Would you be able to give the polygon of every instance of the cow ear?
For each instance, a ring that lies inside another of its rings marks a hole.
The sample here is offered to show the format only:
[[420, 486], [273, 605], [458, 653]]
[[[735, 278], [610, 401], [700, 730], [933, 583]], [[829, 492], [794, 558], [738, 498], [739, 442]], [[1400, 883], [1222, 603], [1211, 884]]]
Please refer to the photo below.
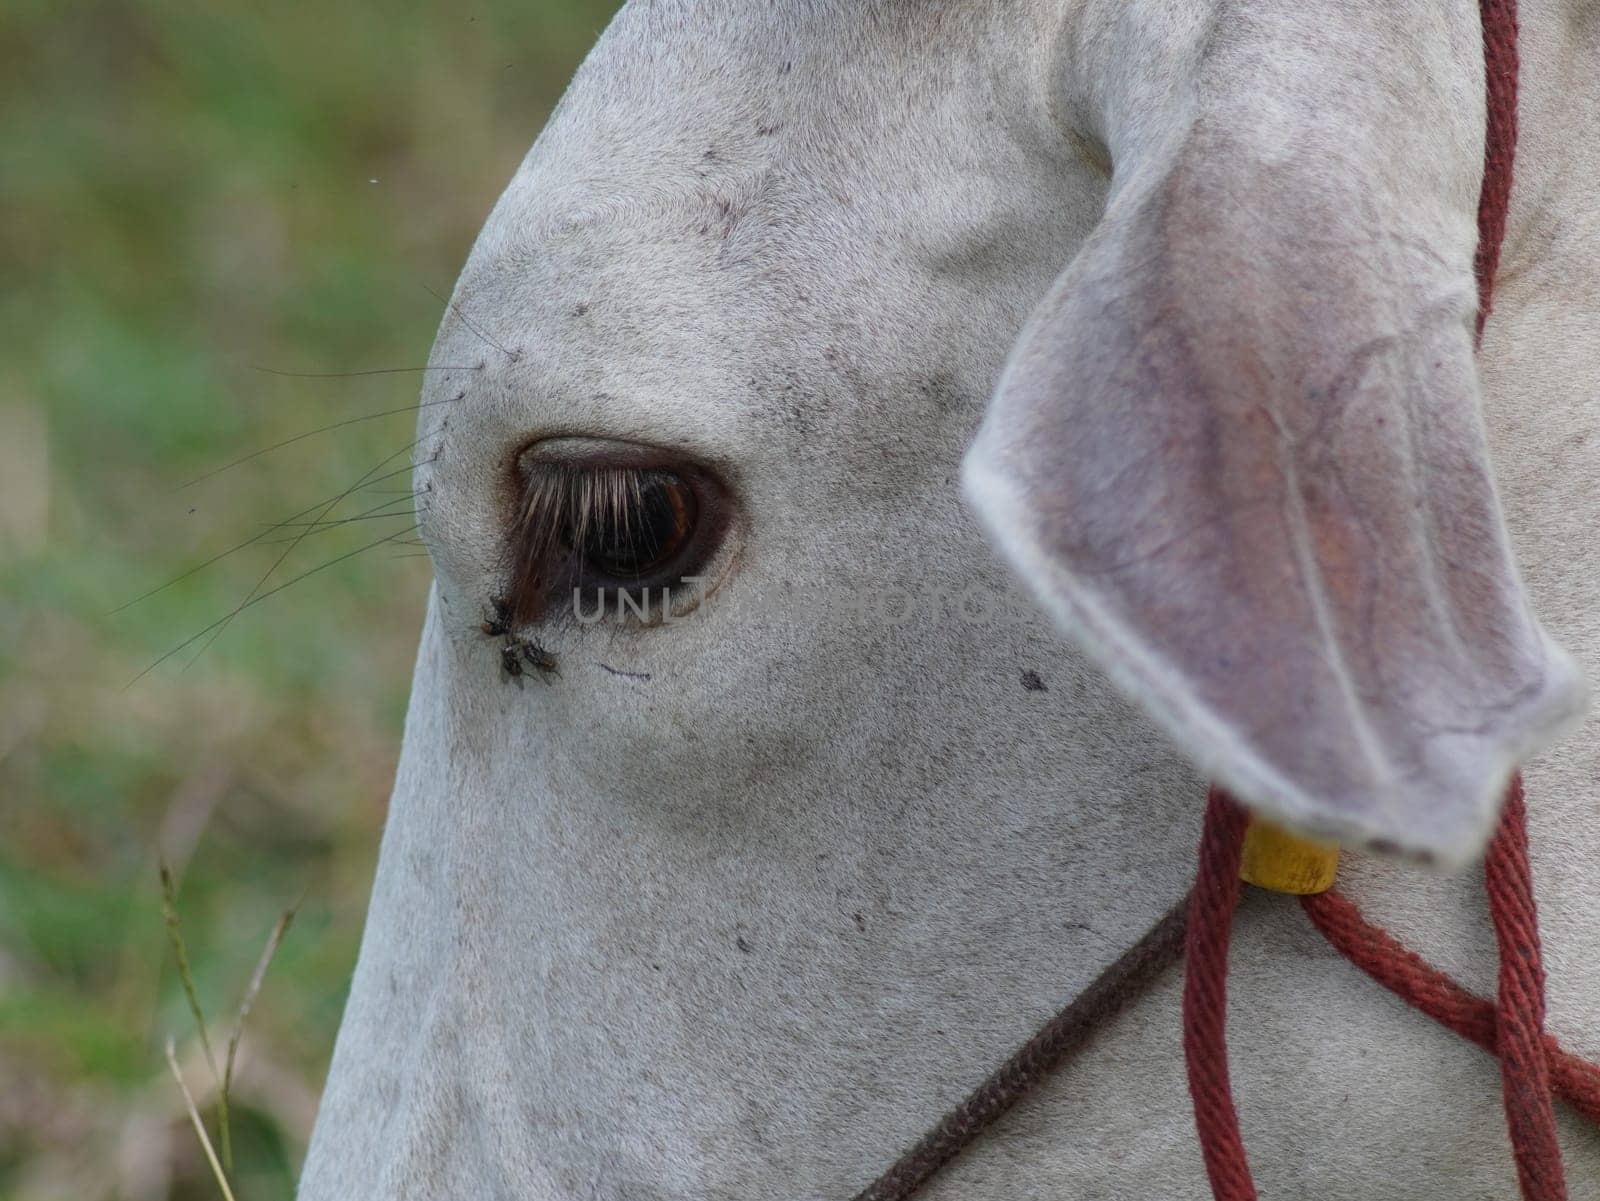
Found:
[[1480, 851], [1508, 776], [1521, 759], [1571, 725], [1584, 705], [1578, 672], [1535, 621], [1514, 565], [1487, 457], [1473, 353], [1472, 211], [1467, 203], [1408, 205], [1345, 162], [1257, 156], [1247, 144], [1201, 120], [1160, 164], [1142, 163], [1029, 321], [1012, 352], [982, 429], [964, 464], [964, 489], [995, 541], [1051, 614], [1211, 777], [1256, 809], [1305, 832], [1458, 864]]

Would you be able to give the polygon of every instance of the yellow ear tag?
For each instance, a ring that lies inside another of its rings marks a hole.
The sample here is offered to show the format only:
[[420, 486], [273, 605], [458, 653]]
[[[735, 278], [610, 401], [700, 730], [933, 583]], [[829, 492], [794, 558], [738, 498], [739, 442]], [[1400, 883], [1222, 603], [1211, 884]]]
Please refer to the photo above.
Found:
[[1310, 895], [1327, 891], [1335, 881], [1340, 850], [1336, 845], [1319, 842], [1291, 833], [1258, 817], [1252, 817], [1247, 827], [1242, 849], [1240, 876], [1247, 883], [1278, 892], [1296, 895]]

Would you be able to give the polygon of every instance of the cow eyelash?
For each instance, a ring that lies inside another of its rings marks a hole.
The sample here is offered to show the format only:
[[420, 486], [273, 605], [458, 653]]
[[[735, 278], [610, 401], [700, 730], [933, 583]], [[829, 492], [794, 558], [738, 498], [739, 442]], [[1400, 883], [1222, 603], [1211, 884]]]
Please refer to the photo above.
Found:
[[507, 589], [501, 606], [511, 627], [527, 626], [548, 615], [554, 602], [570, 593], [591, 610], [596, 593], [628, 592], [637, 599], [646, 592], [659, 598], [705, 565], [719, 545], [727, 506], [722, 486], [708, 471], [687, 463], [664, 461], [658, 455], [639, 462], [532, 461], [519, 464], [516, 509], [509, 533]]

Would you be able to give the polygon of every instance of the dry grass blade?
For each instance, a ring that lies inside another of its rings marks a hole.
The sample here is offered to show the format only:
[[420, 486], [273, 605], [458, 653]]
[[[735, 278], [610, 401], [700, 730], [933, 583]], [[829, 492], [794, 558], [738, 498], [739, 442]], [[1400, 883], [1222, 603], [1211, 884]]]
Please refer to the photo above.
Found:
[[241, 1039], [245, 1022], [259, 992], [265, 975], [299, 908], [298, 902], [282, 913], [273, 928], [252, 973], [239, 1009], [228, 1043], [220, 1092], [225, 1099], [229, 1094], [238, 1045]]
[[[206, 1022], [198, 997], [176, 906], [176, 887], [170, 868], [163, 861], [159, 867], [161, 880], [163, 920], [174, 951], [176, 965], [185, 995], [195, 1021], [205, 1059], [215, 1081], [219, 1080], [217, 1064], [210, 1042]], [[218, 1096], [218, 1119], [224, 1158], [231, 1169], [232, 1155], [227, 1089], [221, 1087]]]
[[187, 1112], [225, 1201], [236, 1201], [223, 1169], [207, 1133], [195, 1102], [184, 1080], [176, 1058], [173, 1040], [169, 1038], [165, 1047], [165, 1054], [171, 1073], [181, 1092]]
[[207, 1030], [205, 1019], [199, 1001], [181, 928], [181, 921], [176, 908], [175, 883], [169, 867], [163, 862], [159, 865], [162, 893], [162, 908], [164, 924], [175, 955], [176, 965], [185, 994], [196, 1023], [205, 1058], [214, 1075], [217, 1069]]

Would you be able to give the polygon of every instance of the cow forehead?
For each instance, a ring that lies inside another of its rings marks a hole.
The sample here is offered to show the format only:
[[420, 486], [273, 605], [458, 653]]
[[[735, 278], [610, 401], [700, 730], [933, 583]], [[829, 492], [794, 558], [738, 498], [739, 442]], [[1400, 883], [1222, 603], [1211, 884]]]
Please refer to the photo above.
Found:
[[[522, 352], [515, 364], [491, 361], [531, 437], [545, 428], [701, 442], [709, 417], [732, 418], [714, 436], [736, 439], [741, 416], [763, 428], [784, 406], [832, 408], [823, 398], [839, 386], [967, 368], [973, 388], [985, 388], [1012, 332], [1100, 204], [1099, 181], [1049, 127], [1041, 72], [1008, 69], [1040, 53], [1008, 42], [1009, 66], [983, 53], [981, 41], [1006, 42], [994, 28], [976, 42], [931, 20], [926, 6], [875, 6], [873, 19], [823, 25], [798, 37], [795, 6], [671, 5], [625, 10], [596, 50], [487, 221], [454, 297], [464, 318], [447, 314], [435, 361], [483, 355], [479, 331]], [[736, 9], [741, 17], [711, 31], [706, 22]]]

